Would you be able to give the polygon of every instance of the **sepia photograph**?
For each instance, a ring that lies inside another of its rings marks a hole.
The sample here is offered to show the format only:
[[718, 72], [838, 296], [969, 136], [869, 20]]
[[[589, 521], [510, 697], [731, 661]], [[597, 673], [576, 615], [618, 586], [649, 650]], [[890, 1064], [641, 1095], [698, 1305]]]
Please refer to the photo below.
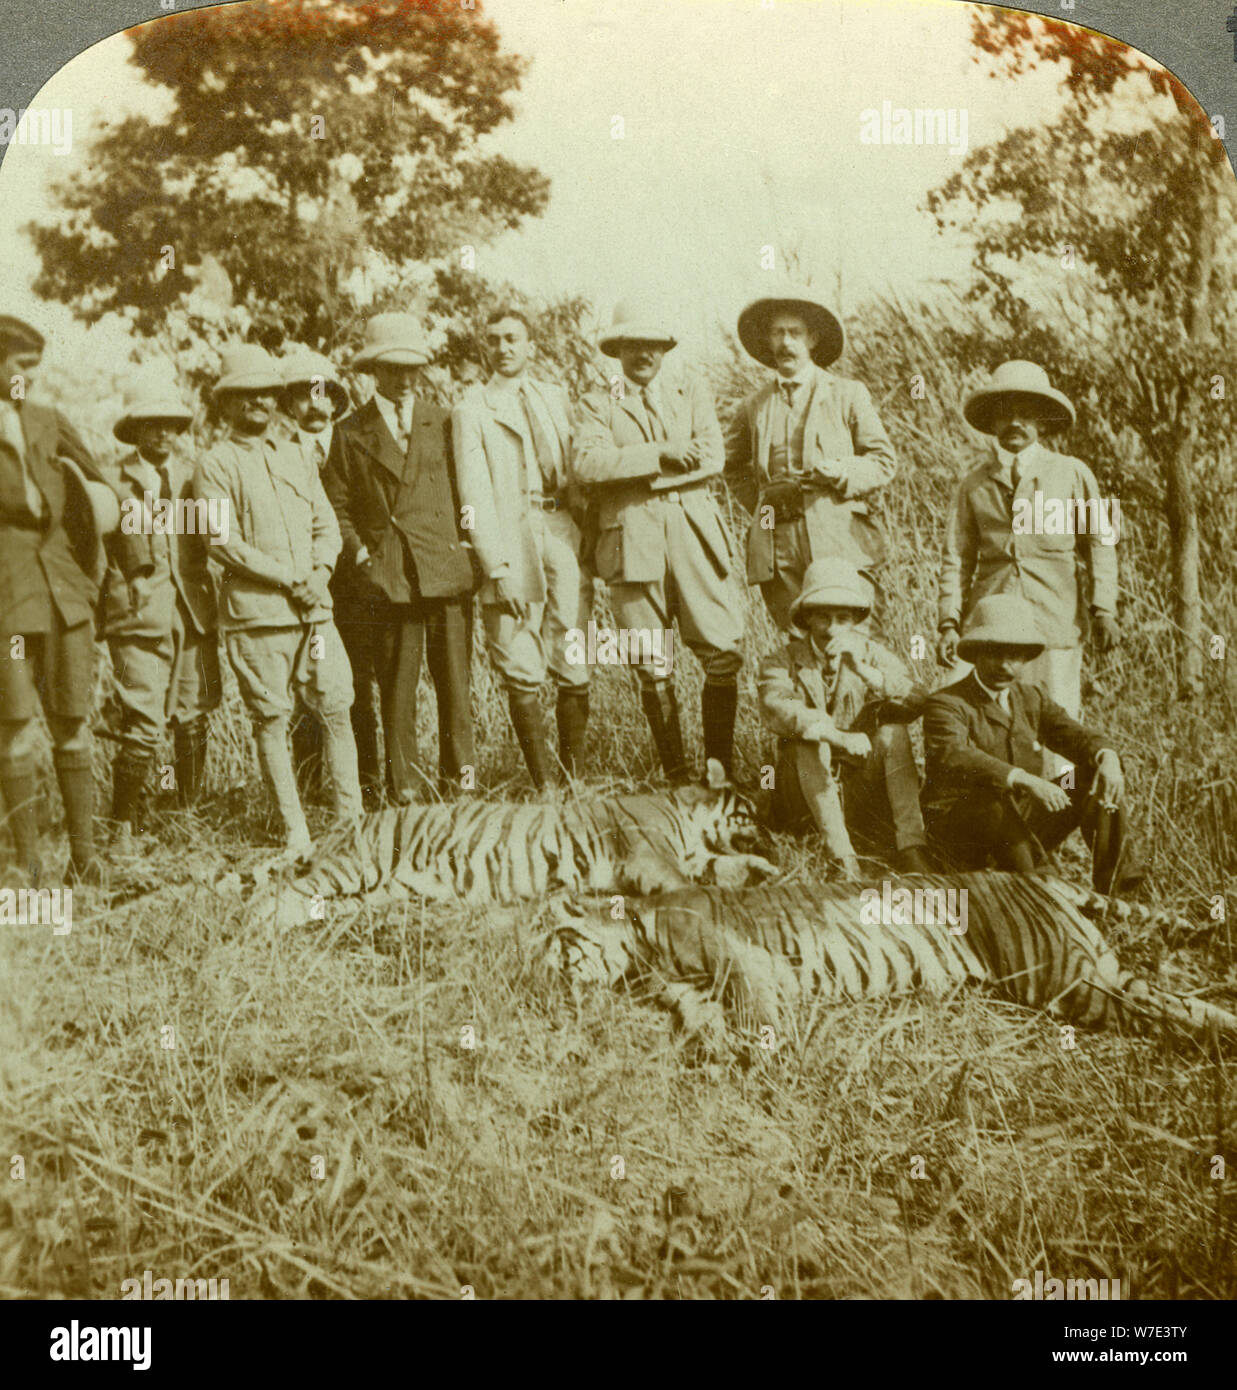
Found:
[[[191, 8], [162, 12], [82, 48], [0, 127], [0, 1301], [1029, 1301], [1110, 1307], [1237, 1297], [1237, 949], [1227, 907], [1237, 869], [1236, 561], [1237, 193], [1223, 114], [1205, 111], [1182, 76], [1063, 5], [1050, 16], [953, 0], [268, 0]], [[154, 1365], [144, 1309], [58, 1314], [42, 1360]], [[1185, 1361], [1184, 1331], [1079, 1333], [1055, 1316], [1042, 1361]]]

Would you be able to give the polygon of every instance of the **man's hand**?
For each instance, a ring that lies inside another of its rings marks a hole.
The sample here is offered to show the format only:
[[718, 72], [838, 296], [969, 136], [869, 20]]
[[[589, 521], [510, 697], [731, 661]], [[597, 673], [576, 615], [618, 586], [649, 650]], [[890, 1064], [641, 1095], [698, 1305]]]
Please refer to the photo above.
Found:
[[509, 576], [499, 576], [494, 580], [495, 586], [495, 605], [502, 612], [521, 622], [525, 620], [528, 610], [527, 604], [513, 592]]
[[689, 460], [689, 456], [693, 447], [692, 443], [684, 444], [680, 441], [667, 440], [663, 443], [659, 457], [662, 468], [670, 472], [677, 472], [688, 471], [693, 465]]
[[1069, 794], [1056, 783], [1020, 769], [1014, 769], [1008, 782], [1011, 788], [1022, 787], [1049, 812], [1063, 812], [1070, 804]]
[[149, 599], [151, 591], [151, 574], [147, 571], [143, 571], [130, 578], [127, 582], [127, 586], [129, 606], [129, 616], [136, 616]]
[[942, 666], [951, 667], [957, 662], [957, 649], [960, 638], [958, 630], [952, 626], [943, 630], [939, 635], [937, 649], [937, 659]]
[[317, 589], [312, 580], [296, 580], [286, 588], [295, 605], [307, 612], [319, 606], [321, 601]]
[[853, 662], [860, 663], [866, 648], [866, 641], [862, 634], [854, 629], [840, 633], [828, 641], [825, 651], [828, 658], [835, 665], [846, 655], [850, 655]]
[[1104, 750], [1097, 763], [1096, 772], [1090, 790], [1090, 796], [1098, 801], [1102, 809], [1111, 811], [1116, 810], [1123, 800], [1125, 792], [1123, 771], [1118, 756], [1111, 750]]
[[867, 735], [860, 733], [840, 733], [830, 740], [838, 750], [848, 757], [862, 760], [867, 758], [871, 752], [871, 742]]
[[1121, 639], [1120, 627], [1115, 617], [1104, 615], [1093, 618], [1093, 638], [1096, 649], [1102, 653], [1112, 651], [1119, 646]]

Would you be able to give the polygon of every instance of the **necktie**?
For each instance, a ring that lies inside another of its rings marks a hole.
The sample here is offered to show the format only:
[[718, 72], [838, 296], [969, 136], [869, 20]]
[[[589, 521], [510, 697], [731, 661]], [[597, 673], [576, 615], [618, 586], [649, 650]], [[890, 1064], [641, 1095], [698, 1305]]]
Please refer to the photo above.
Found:
[[407, 454], [410, 444], [414, 406], [414, 399], [410, 398], [403, 403], [397, 412], [401, 433], [400, 445], [402, 453]]
[[793, 409], [793, 399], [798, 383], [792, 380], [784, 380], [780, 384], [788, 409]]
[[526, 480], [531, 489], [534, 483], [541, 488], [553, 488], [558, 475], [559, 451], [556, 440], [547, 430], [532, 394], [526, 383], [522, 383], [519, 392], [523, 412], [529, 428], [539, 469], [539, 478]]
[[26, 505], [33, 516], [39, 519], [45, 515], [46, 507], [41, 493], [34, 483], [27, 466], [25, 441], [18, 409], [10, 404], [0, 404], [0, 420], [2, 424], [4, 438], [16, 454], [21, 472]]
[[655, 440], [665, 440], [667, 436], [664, 424], [653, 401], [650, 389], [646, 387], [641, 392], [643, 403], [650, 427], [650, 432]]

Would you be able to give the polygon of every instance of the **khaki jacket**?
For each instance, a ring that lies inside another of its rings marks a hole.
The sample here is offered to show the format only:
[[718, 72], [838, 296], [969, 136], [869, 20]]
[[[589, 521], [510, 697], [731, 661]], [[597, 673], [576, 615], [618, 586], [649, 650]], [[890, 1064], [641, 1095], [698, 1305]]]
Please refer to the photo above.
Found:
[[807, 637], [794, 639], [762, 660], [758, 678], [758, 698], [765, 725], [780, 738], [829, 742], [839, 733], [851, 732], [864, 709], [874, 700], [903, 700], [912, 694], [913, 682], [908, 668], [896, 655], [871, 638], [866, 638], [862, 661], [876, 669], [882, 677], [880, 685], [870, 685], [850, 661], [846, 658], [830, 680]]
[[[219, 600], [221, 628], [228, 630], [301, 625], [331, 617], [331, 603], [326, 586], [340, 550], [340, 530], [319, 478], [299, 447], [269, 433], [255, 440], [234, 436], [215, 445], [199, 462], [193, 483], [196, 497], [227, 500], [230, 507], [228, 543], [208, 546], [209, 557], [222, 566]], [[301, 580], [315, 582], [322, 600], [310, 611], [294, 603], [286, 587]]]
[[[530, 380], [558, 436], [563, 462], [563, 476], [542, 476], [515, 384], [493, 378], [485, 385], [471, 388], [452, 412], [452, 433], [457, 485], [462, 508], [471, 508], [471, 527], [465, 526], [484, 577], [479, 596], [482, 604], [495, 601], [495, 579], [504, 577], [518, 598], [530, 603], [542, 603], [547, 595], [543, 545], [544, 529], [530, 513], [529, 493], [560, 497], [560, 507], [567, 512], [567, 470], [571, 453], [571, 419], [566, 393], [558, 386]], [[578, 554], [581, 533], [568, 514], [568, 541]]]
[[1115, 544], [1106, 544], [1096, 535], [1014, 534], [1013, 527], [1015, 500], [1031, 508], [1035, 491], [1063, 501], [1099, 499], [1099, 487], [1093, 473], [1082, 461], [1037, 446], [1015, 492], [1004, 478], [994, 443], [980, 451], [980, 462], [967, 473], [955, 493], [948, 520], [939, 581], [938, 623], [961, 627], [977, 600], [989, 594], [1011, 592], [1027, 600], [1036, 611], [1041, 636], [1050, 648], [1072, 648], [1086, 639], [1092, 614], [1114, 616], [1117, 608], [1118, 572]]
[[[857, 544], [873, 561], [883, 556], [883, 543], [870, 517], [866, 496], [891, 481], [897, 470], [892, 446], [865, 386], [813, 366], [808, 377], [812, 391], [805, 421], [803, 454], [804, 514], [813, 559], [845, 553]], [[764, 526], [758, 509], [763, 495], [774, 481], [769, 470], [773, 438], [772, 415], [777, 392], [776, 379], [771, 379], [741, 402], [726, 434], [726, 476], [738, 500], [753, 516], [747, 542], [747, 578], [752, 585], [773, 579], [777, 546], [778, 503], [774, 502], [774, 527]], [[787, 514], [782, 524], [793, 524], [798, 516]]]
[[[218, 618], [214, 582], [208, 568], [209, 534], [150, 534], [126, 532], [126, 503], [142, 505], [147, 484], [138, 468], [138, 455], [135, 450], [105, 471], [105, 479], [121, 501], [121, 528], [107, 538], [108, 567], [103, 590], [104, 635], [112, 639], [125, 636], [157, 638], [172, 630], [174, 607], [179, 600], [190, 628], [203, 636], [216, 630]], [[171, 504], [193, 501], [193, 466], [173, 453], [167, 461]], [[132, 605], [134, 591], [138, 597], [137, 607]]]
[[[605, 582], [660, 582], [666, 574], [665, 529], [660, 510], [669, 503], [681, 506], [719, 576], [724, 579], [730, 572], [729, 551], [719, 509], [707, 477], [659, 496], [648, 485], [656, 480], [675, 477], [660, 467], [661, 442], [650, 435], [640, 401], [598, 390], [584, 396], [578, 409], [571, 472], [574, 481], [591, 490], [598, 508], [597, 572]], [[703, 382], [695, 379], [686, 384], [658, 385], [667, 436], [685, 444], [694, 439], [702, 446], [701, 474], [720, 475], [724, 461], [721, 434], [710, 391]]]

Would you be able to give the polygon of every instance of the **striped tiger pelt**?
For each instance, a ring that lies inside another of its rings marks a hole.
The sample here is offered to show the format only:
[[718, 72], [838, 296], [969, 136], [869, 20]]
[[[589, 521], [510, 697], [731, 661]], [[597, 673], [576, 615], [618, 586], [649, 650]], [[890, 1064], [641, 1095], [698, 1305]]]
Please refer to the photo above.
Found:
[[573, 984], [641, 979], [654, 984], [691, 1033], [720, 1033], [719, 999], [751, 1024], [776, 1024], [793, 1002], [813, 998], [828, 1002], [893, 995], [917, 987], [940, 993], [969, 982], [984, 982], [1008, 999], [1086, 1026], [1164, 1017], [1196, 1033], [1213, 1027], [1237, 1038], [1237, 1016], [1207, 1002], [1168, 994], [1124, 971], [1094, 924], [1080, 910], [1107, 902], [1053, 879], [988, 871], [949, 877], [917, 876], [898, 879], [898, 887], [967, 892], [965, 930], [952, 929], [941, 908], [950, 898], [932, 897], [936, 925], [876, 924], [862, 910], [862, 885], [835, 882], [817, 885], [767, 884], [742, 892], [696, 888], [625, 904], [625, 917], [611, 921], [607, 905], [563, 904], [547, 944], [546, 963]]
[[775, 866], [756, 852], [767, 843], [750, 802], [731, 786], [685, 786], [658, 793], [572, 796], [562, 800], [497, 803], [475, 799], [386, 809], [364, 818], [360, 838], [317, 855], [310, 870], [289, 884], [297, 896], [329, 898], [373, 892], [479, 904], [516, 901], [555, 892], [656, 893], [703, 881], [739, 887], [775, 874]]

